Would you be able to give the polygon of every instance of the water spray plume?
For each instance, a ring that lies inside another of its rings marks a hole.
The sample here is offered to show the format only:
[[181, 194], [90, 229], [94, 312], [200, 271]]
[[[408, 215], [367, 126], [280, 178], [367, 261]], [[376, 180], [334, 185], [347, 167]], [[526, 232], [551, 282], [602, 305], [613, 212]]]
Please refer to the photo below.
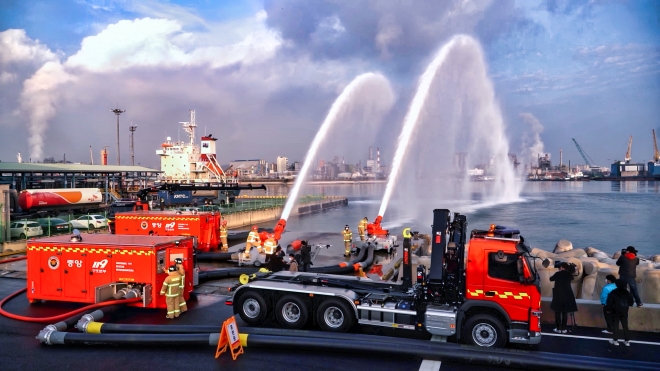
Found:
[[289, 194], [284, 209], [282, 213], [281, 220], [287, 220], [296, 202], [302, 185], [306, 180], [309, 170], [313, 163], [319, 148], [328, 134], [333, 125], [352, 109], [364, 105], [366, 102], [378, 105], [377, 110], [383, 112], [389, 110], [394, 101], [394, 95], [388, 81], [383, 75], [375, 73], [365, 73], [355, 78], [343, 91], [339, 97], [335, 100], [319, 130], [313, 140], [292, 189]]
[[[392, 197], [395, 187], [402, 182], [401, 174], [413, 140], [419, 142], [416, 160], [407, 167], [418, 172], [405, 182], [413, 184], [408, 190], [419, 192], [425, 187], [430, 194], [409, 196], [410, 200], [445, 197], [449, 200], [458, 200], [467, 195], [468, 202], [480, 186], [470, 184], [470, 180], [465, 174], [470, 156], [475, 160], [484, 157], [490, 164], [495, 180], [489, 185], [490, 196], [485, 198], [488, 203], [494, 204], [517, 199], [520, 190], [516, 188], [514, 170], [508, 158], [508, 142], [504, 134], [504, 124], [487, 71], [481, 47], [475, 39], [466, 35], [458, 35], [453, 37], [440, 49], [419, 80], [417, 89], [403, 123], [386, 188], [378, 215], [384, 216]], [[423, 115], [429, 116], [434, 108], [439, 110], [433, 121], [437, 125], [425, 128], [424, 135], [415, 135]], [[452, 162], [451, 156], [456, 156], [454, 149], [464, 153], [464, 168], [443, 169]], [[437, 178], [425, 181], [421, 176]], [[453, 180], [456, 185], [441, 183]], [[440, 79], [445, 85], [433, 82]], [[409, 209], [415, 206], [413, 202], [408, 204]], [[432, 92], [435, 100], [430, 99]], [[445, 192], [455, 192], [450, 195]]]

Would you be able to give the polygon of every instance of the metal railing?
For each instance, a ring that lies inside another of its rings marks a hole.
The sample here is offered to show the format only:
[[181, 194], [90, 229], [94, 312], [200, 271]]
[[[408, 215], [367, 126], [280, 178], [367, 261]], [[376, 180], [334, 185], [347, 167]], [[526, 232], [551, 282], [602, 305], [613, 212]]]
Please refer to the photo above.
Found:
[[[32, 218], [13, 219], [10, 224], [22, 222], [26, 223], [33, 222], [40, 224], [41, 230], [41, 234], [35, 235], [28, 233], [27, 228], [12, 228], [10, 231], [10, 241], [17, 241], [29, 239], [35, 237], [46, 237], [55, 235], [72, 233], [75, 228], [90, 233], [102, 232], [104, 233], [108, 231], [108, 225], [107, 212], [92, 212], [84, 214], [72, 214], [60, 215], [56, 217]], [[76, 220], [81, 217], [91, 215], [102, 215], [105, 221], [100, 225], [95, 222], [92, 223]], [[58, 229], [56, 225], [63, 225], [59, 220], [65, 221], [66, 225], [66, 229]], [[20, 238], [21, 234], [25, 235], [25, 238]], [[90, 223], [93, 226], [90, 229]]]

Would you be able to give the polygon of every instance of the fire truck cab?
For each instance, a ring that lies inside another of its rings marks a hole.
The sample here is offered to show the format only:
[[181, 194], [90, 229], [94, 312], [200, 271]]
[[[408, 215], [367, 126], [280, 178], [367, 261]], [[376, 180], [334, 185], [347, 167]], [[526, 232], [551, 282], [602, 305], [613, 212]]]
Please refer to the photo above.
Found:
[[509, 343], [537, 344], [541, 341], [539, 279], [534, 267], [530, 250], [516, 229], [494, 226], [487, 230], [473, 230], [468, 237], [466, 216], [443, 209], [434, 211], [431, 239], [431, 262], [429, 271], [424, 265], [418, 265], [414, 284], [412, 274], [412, 249], [410, 229], [404, 230], [402, 251], [403, 269], [401, 283], [397, 284], [355, 277], [299, 272], [258, 273], [240, 280], [243, 284], [235, 287], [233, 299], [227, 301], [246, 323], [259, 326], [276, 320], [283, 328], [297, 329], [315, 325], [326, 331], [346, 332], [355, 324], [388, 327], [403, 330], [424, 331], [432, 335], [443, 336], [482, 347], [502, 347]]

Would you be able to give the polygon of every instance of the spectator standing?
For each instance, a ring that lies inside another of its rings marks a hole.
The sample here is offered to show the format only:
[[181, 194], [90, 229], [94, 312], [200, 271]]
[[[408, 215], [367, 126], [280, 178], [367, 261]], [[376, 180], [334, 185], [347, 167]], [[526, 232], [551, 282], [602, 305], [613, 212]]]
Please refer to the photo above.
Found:
[[306, 272], [308, 272], [309, 268], [311, 264], [311, 247], [307, 241], [302, 241], [301, 253], [301, 257], [302, 267], [301, 271]]
[[610, 310], [607, 306], [607, 300], [609, 295], [616, 287], [615, 283], [616, 277], [612, 275], [606, 275], [606, 284], [603, 288], [601, 292], [600, 300], [603, 308], [603, 312], [606, 323], [606, 329], [601, 332], [611, 334], [613, 333], [612, 319], [612, 315]]
[[553, 295], [551, 304], [551, 308], [555, 313], [555, 317], [556, 327], [553, 331], [557, 333], [567, 333], [566, 329], [568, 313], [575, 312], [577, 311], [577, 307], [574, 295], [571, 286], [571, 282], [574, 276], [569, 272], [570, 267], [568, 263], [564, 262], [559, 265], [559, 271], [550, 277], [550, 281], [554, 281]]
[[298, 264], [293, 253], [289, 254], [289, 272], [298, 272]]
[[638, 307], [643, 307], [636, 285], [636, 266], [639, 265], [639, 259], [637, 256], [637, 250], [632, 246], [628, 246], [618, 259], [616, 263], [619, 267], [619, 278], [628, 285], [631, 292]]
[[607, 308], [611, 311], [613, 327], [613, 339], [609, 341], [613, 345], [618, 346], [619, 344], [618, 339], [620, 338], [619, 321], [623, 330], [624, 345], [630, 347], [628, 329], [628, 310], [633, 304], [633, 296], [626, 288], [626, 281], [619, 279], [615, 281], [616, 288], [609, 295], [607, 301]]

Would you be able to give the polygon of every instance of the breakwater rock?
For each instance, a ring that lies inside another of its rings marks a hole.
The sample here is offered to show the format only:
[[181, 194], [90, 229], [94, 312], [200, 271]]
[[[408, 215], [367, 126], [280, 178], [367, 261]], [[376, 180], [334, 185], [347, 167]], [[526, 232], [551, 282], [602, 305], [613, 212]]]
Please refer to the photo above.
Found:
[[[621, 253], [617, 252], [611, 256], [593, 247], [579, 248], [574, 248], [571, 242], [567, 240], [559, 240], [552, 252], [536, 248], [532, 248], [532, 255], [550, 260], [549, 267], [544, 268], [540, 259], [535, 259], [535, 266], [541, 278], [541, 295], [547, 297], [551, 297], [554, 284], [548, 280], [557, 270], [554, 266], [554, 262], [566, 262], [574, 264], [577, 268], [572, 283], [573, 291], [577, 299], [599, 300], [602, 289], [606, 283], [604, 278], [611, 273], [618, 278], [619, 267], [615, 264]], [[637, 287], [643, 303], [660, 303], [660, 254], [647, 257], [639, 255], [640, 263], [636, 271], [636, 276]]]

